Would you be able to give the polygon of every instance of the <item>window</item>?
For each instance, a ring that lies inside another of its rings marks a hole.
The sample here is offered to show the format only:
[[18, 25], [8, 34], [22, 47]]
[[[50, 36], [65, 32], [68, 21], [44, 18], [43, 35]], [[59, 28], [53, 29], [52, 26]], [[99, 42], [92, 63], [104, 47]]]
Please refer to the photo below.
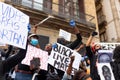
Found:
[[59, 13], [61, 13], [71, 16], [75, 16], [73, 17], [78, 16], [79, 16], [79, 11], [78, 0], [59, 0]]

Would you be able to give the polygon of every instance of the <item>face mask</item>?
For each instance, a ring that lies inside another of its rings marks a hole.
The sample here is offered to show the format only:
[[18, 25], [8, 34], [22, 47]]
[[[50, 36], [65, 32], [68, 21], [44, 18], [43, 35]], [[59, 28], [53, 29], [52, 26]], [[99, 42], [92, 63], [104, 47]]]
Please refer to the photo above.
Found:
[[31, 39], [30, 43], [34, 46], [36, 46], [38, 44], [38, 40], [36, 39]]

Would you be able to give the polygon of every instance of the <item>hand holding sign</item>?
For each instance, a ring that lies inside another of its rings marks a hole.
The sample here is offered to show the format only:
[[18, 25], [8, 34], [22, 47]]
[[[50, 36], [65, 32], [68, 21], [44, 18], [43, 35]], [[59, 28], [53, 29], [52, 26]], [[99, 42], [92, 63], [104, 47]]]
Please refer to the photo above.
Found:
[[57, 46], [57, 44], [55, 42], [52, 46], [52, 48], [56, 48]]
[[27, 27], [28, 28], [28, 32], [30, 32], [31, 28], [31, 25], [29, 23]]

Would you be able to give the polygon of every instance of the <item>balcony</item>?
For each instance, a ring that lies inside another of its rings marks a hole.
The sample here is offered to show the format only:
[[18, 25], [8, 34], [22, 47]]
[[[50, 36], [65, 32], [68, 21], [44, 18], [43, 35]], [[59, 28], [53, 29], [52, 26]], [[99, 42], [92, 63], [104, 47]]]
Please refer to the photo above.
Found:
[[106, 26], [107, 25], [106, 16], [104, 15], [100, 16], [98, 18], [98, 25], [101, 26]]
[[[67, 30], [69, 25], [68, 22], [69, 20], [74, 19], [79, 27], [80, 27], [81, 31], [84, 31], [82, 32], [86, 31], [86, 32], [95, 30], [96, 27], [94, 23], [91, 22], [94, 20], [94, 17], [88, 14], [80, 13], [78, 9], [75, 11], [73, 11], [74, 13], [69, 12], [71, 10], [69, 10], [70, 8], [66, 6], [64, 6], [60, 4], [53, 3], [46, 0], [5, 0], [5, 3], [11, 4], [12, 5], [25, 13], [30, 16], [31, 22], [39, 23], [35, 21], [37, 21], [44, 20], [42, 19], [46, 18], [49, 14], [55, 16], [55, 19], [51, 19], [47, 22], [49, 22], [48, 24], [49, 26], [51, 22], [51, 24], [56, 24], [56, 26], [67, 26], [66, 27], [66, 28]], [[68, 12], [66, 12], [67, 10]], [[64, 28], [65, 28], [65, 27], [62, 27]], [[81, 27], [82, 26], [84, 27]]]

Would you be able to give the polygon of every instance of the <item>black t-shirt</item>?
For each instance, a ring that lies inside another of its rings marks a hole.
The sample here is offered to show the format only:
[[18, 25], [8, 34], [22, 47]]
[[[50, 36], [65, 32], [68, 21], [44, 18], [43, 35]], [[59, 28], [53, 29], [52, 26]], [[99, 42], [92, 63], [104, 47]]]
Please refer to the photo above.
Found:
[[33, 72], [30, 70], [30, 66], [23, 64], [19, 63], [21, 64], [18, 64], [18, 70], [29, 71]]
[[115, 78], [115, 80], [120, 80], [120, 62], [117, 62], [115, 61], [110, 63], [111, 65], [112, 70]]
[[100, 80], [100, 76], [98, 74], [96, 63], [96, 59], [97, 59], [95, 55], [92, 51], [90, 47], [91, 46], [86, 46], [86, 54], [88, 57], [90, 61], [90, 74], [92, 78], [92, 80]]

